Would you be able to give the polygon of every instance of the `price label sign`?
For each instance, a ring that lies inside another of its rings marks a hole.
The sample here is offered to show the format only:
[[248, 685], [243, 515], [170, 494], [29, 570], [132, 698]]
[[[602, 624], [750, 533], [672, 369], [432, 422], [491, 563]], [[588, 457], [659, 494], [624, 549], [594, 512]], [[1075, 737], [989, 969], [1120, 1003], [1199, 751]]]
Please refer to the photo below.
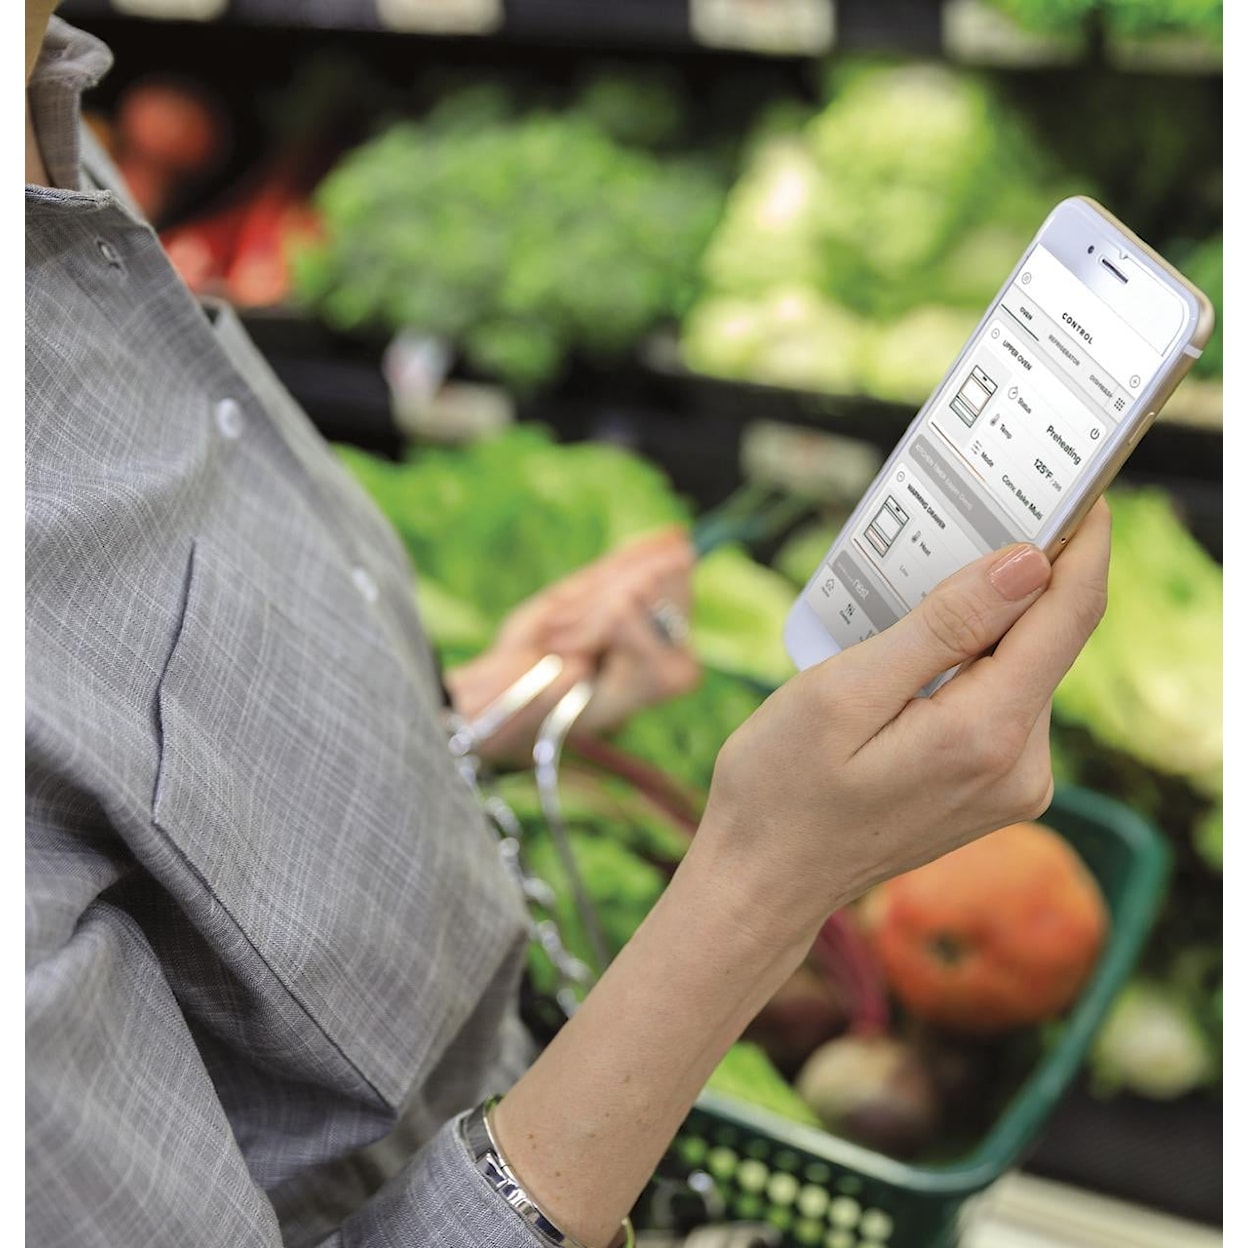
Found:
[[883, 458], [878, 449], [869, 443], [817, 430], [768, 421], [754, 421], [744, 429], [741, 437], [740, 458], [742, 473], [750, 481], [802, 495], [852, 505], [869, 485], [879, 469]]
[[502, 26], [504, 17], [502, 0], [377, 0], [378, 15], [383, 26], [394, 30], [440, 34], [483, 34], [493, 32]]
[[835, 0], [690, 0], [691, 32], [695, 40], [709, 46], [740, 49], [772, 55], [816, 55], [825, 53], [833, 46], [835, 27]]
[[1024, 29], [1006, 13], [984, 0], [946, 0], [941, 10], [942, 42], [946, 54], [952, 59], [966, 64], [1022, 68], [1076, 63], [1084, 54], [1088, 42], [1083, 30], [1073, 23], [1070, 31], [1051, 34], [1034, 32]]
[[221, 18], [228, 6], [228, 0], [112, 0], [112, 7], [115, 12], [125, 16], [168, 21], [212, 21]]

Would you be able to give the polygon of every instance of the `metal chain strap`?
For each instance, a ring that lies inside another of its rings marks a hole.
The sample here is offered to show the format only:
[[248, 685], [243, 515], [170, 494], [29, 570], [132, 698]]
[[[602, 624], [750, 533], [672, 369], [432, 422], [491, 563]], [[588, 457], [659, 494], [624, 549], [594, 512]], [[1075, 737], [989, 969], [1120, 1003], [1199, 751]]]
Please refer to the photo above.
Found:
[[[602, 927], [577, 868], [561, 812], [558, 791], [558, 769], [563, 744], [592, 697], [596, 681], [582, 680], [568, 690], [542, 723], [533, 750], [534, 773], [544, 820], [570, 882], [578, 913], [597, 966], [593, 969], [570, 952], [552, 915], [556, 894], [547, 883], [529, 874], [522, 861], [523, 827], [518, 817], [496, 793], [490, 793], [477, 748], [552, 685], [564, 669], [563, 659], [550, 653], [539, 660], [471, 721], [451, 712], [445, 713], [450, 749], [461, 774], [497, 834], [501, 862], [523, 895], [529, 914], [530, 936], [549, 958], [557, 976], [556, 1002], [564, 1017], [570, 1017], [587, 988], [604, 969], [610, 956]], [[770, 486], [748, 482], [723, 503], [701, 517], [692, 536], [699, 559], [729, 541], [755, 541], [783, 530], [811, 507], [809, 498]], [[687, 640], [689, 624], [681, 610], [662, 599], [651, 608], [651, 623], [666, 644], [680, 646]]]
[[459, 772], [496, 834], [500, 861], [525, 900], [529, 921], [529, 936], [551, 962], [556, 978], [554, 1001], [565, 1018], [571, 1017], [590, 985], [603, 970], [609, 955], [597, 914], [580, 877], [561, 812], [558, 791], [558, 771], [564, 742], [592, 697], [595, 681], [580, 680], [564, 695], [542, 722], [533, 749], [534, 771], [544, 819], [572, 887], [574, 899], [598, 966], [593, 969], [570, 951], [553, 916], [557, 892], [548, 883], [529, 873], [524, 863], [522, 823], [507, 803], [488, 787], [488, 776], [476, 749], [551, 686], [563, 670], [563, 660], [553, 653], [540, 659], [471, 721], [450, 711], [445, 715], [450, 750]]

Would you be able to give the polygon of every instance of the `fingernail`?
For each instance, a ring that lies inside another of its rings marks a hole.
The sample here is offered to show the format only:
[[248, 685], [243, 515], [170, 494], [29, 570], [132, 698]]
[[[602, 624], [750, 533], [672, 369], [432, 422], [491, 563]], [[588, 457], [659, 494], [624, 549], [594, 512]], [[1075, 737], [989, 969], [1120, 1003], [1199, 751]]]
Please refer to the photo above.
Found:
[[1043, 587], [1048, 582], [1049, 564], [1043, 553], [1036, 547], [1028, 545], [1014, 550], [993, 566], [989, 573], [989, 579], [1002, 597], [1010, 601], [1022, 600]]

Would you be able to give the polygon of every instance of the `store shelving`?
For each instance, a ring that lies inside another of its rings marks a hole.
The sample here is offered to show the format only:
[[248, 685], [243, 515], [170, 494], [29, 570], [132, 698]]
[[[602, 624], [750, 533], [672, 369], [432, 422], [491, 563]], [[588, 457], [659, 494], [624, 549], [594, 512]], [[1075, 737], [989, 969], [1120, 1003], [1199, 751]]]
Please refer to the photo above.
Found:
[[943, 55], [961, 63], [1023, 68], [1067, 65], [1098, 56], [1115, 69], [1129, 71], [1220, 74], [1221, 47], [1200, 37], [1122, 38], [1093, 21], [1084, 28], [1051, 35], [1027, 31], [985, 0], [736, 0], [631, 0], [626, 4], [589, 4], [576, 0], [65, 0], [59, 11], [70, 20], [129, 19], [148, 21], [407, 34], [550, 41], [592, 47], [642, 47], [653, 50], [723, 49], [769, 56], [819, 57], [835, 50], [880, 50]]
[[925, 43], [933, 51], [940, 45], [940, 4], [931, 0], [890, 0], [872, 5], [859, 0], [773, 0], [764, 6], [755, 0], [633, 0], [627, 5], [584, 4], [574, 0], [98, 0], [96, 0], [67, 0], [62, 9], [69, 18], [94, 19], [110, 16], [160, 21], [191, 21], [351, 30], [393, 30], [434, 35], [452, 33], [510, 37], [540, 37], [591, 44], [620, 43], [666, 48], [699, 44], [736, 47], [767, 53], [822, 55], [836, 42], [866, 36], [878, 39], [881, 31], [915, 49]]
[[[821, 432], [888, 453], [912, 419], [919, 404], [892, 403], [860, 395], [834, 395], [702, 376], [677, 365], [670, 341], [657, 339], [638, 357], [607, 369], [577, 360], [558, 385], [526, 397], [509, 396], [486, 379], [457, 373], [455, 378], [493, 396], [489, 401], [518, 418], [540, 420], [564, 439], [606, 438], [632, 447], [665, 467], [677, 488], [704, 508], [723, 500], [741, 481], [743, 442], [751, 429], [765, 422]], [[326, 436], [386, 455], [398, 455], [407, 438], [381, 367], [385, 341], [337, 337], [300, 315], [269, 312], [247, 314], [247, 327], [280, 376]], [[1179, 502], [1194, 533], [1217, 559], [1222, 553], [1222, 450], [1219, 383], [1187, 380], [1175, 395], [1169, 408], [1135, 451], [1123, 479], [1134, 484], [1163, 484]]]
[[[1171, 1103], [1124, 1096], [1108, 1100], [1098, 1099], [1081, 1086], [1071, 1089], [1053, 1115], [1024, 1166], [1025, 1171], [1058, 1184], [1082, 1186], [1138, 1208], [1160, 1211], [1206, 1226], [1221, 1225], [1223, 1209], [1223, 1104], [1218, 1097], [1202, 1092]], [[1187, 1241], [1173, 1240], [1173, 1248], [1188, 1248]]]

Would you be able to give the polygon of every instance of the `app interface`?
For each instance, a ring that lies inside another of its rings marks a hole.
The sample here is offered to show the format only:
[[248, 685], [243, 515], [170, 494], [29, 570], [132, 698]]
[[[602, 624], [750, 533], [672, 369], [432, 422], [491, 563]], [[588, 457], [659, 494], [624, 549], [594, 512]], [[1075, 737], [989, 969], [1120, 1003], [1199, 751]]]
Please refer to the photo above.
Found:
[[1035, 246], [954, 374], [943, 384], [904, 451], [882, 479], [807, 591], [807, 599], [842, 649], [877, 633], [918, 603], [938, 582], [981, 554], [1021, 540], [1034, 540], [1063, 499], [1094, 468], [1101, 452], [1163, 363], [1164, 351], [1140, 335], [1041, 245]]

